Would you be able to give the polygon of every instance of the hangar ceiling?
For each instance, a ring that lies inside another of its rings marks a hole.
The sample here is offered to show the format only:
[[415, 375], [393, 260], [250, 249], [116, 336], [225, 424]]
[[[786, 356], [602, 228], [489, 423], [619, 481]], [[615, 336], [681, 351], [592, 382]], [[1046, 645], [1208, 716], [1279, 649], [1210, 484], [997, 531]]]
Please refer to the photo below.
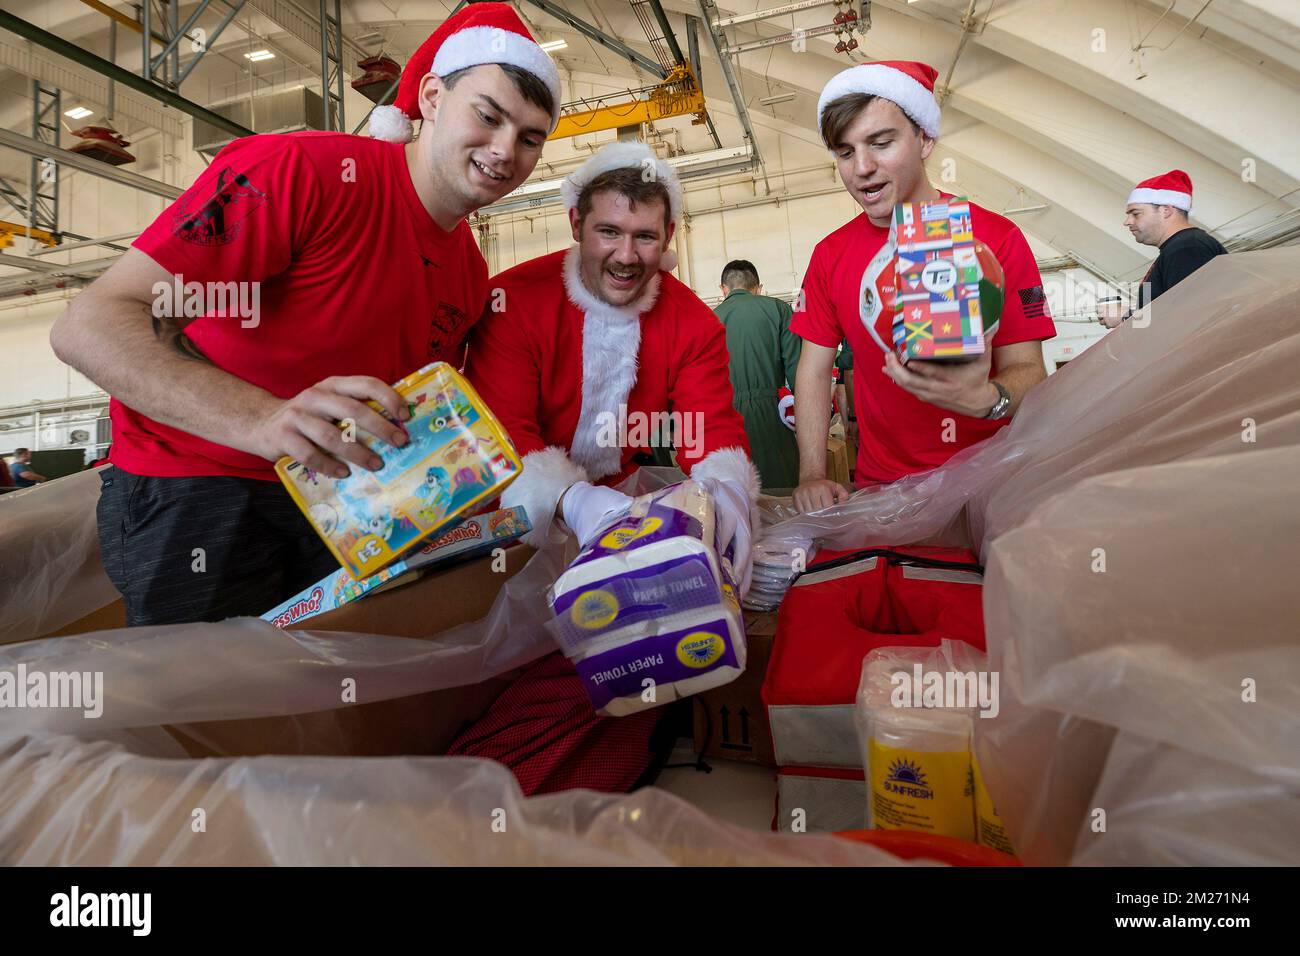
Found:
[[[1068, 258], [1109, 279], [1140, 277], [1153, 252], [1135, 244], [1122, 225], [1123, 203], [1134, 182], [1175, 167], [1188, 171], [1195, 184], [1195, 219], [1235, 249], [1300, 239], [1300, 136], [1293, 125], [1300, 114], [1300, 4], [1285, 0], [876, 0], [869, 4], [870, 26], [852, 52], [836, 53], [836, 34], [812, 35], [838, 8], [826, 5], [722, 28], [731, 47], [805, 29], [802, 51], [782, 42], [736, 54], [731, 61], [768, 174], [781, 169], [777, 137], [819, 147], [814, 127], [816, 95], [829, 76], [852, 63], [881, 59], [922, 59], [939, 70], [944, 132], [930, 165], [932, 178], [949, 190], [1011, 214], [1042, 257]], [[314, 0], [248, 0], [181, 88], [180, 94], [205, 106], [257, 83], [319, 82], [319, 53], [312, 31], [318, 5]], [[345, 67], [351, 79], [357, 56], [382, 48], [402, 63], [456, 5], [446, 0], [344, 0]], [[566, 99], [645, 86], [656, 78], [527, 0], [515, 4], [542, 40], [564, 40], [567, 46], [553, 53], [566, 84]], [[29, 83], [22, 70], [64, 67], [64, 95], [93, 102], [105, 88], [9, 33], [0, 32], [0, 125], [24, 133], [30, 126]], [[136, 10], [123, 0], [49, 0], [36, 10], [25, 0], [0, 0], [0, 7], [103, 57], [108, 55], [110, 22], [105, 6], [134, 18]], [[652, 59], [652, 47], [629, 0], [558, 0], [560, 7]], [[702, 80], [711, 116], [724, 146], [743, 142], [744, 132], [718, 60], [702, 40]], [[728, 18], [788, 4], [784, 0], [661, 0], [672, 26], [684, 47], [688, 17]], [[117, 123], [132, 133], [152, 127], [176, 136], [178, 115], [131, 90], [116, 89]], [[682, 118], [660, 122], [688, 152], [715, 148], [709, 131]], [[278, 72], [250, 79], [245, 50], [267, 44], [279, 55]], [[140, 35], [118, 26], [118, 64], [140, 72]], [[28, 159], [7, 154], [0, 158], [0, 175], [23, 177]], [[230, 5], [216, 3], [195, 22], [213, 27]], [[179, 12], [186, 18], [199, 4], [184, 3]]]

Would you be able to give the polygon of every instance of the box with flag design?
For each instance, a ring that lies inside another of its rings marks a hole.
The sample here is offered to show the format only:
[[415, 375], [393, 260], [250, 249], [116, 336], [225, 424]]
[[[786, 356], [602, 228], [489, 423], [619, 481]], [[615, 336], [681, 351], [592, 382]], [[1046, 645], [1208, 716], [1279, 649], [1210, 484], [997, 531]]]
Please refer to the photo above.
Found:
[[931, 202], [905, 203], [895, 206], [893, 232], [897, 250], [893, 305], [892, 345], [904, 360], [970, 360], [988, 350], [1002, 307], [1002, 270], [991, 252], [974, 237], [969, 201], [954, 197]]

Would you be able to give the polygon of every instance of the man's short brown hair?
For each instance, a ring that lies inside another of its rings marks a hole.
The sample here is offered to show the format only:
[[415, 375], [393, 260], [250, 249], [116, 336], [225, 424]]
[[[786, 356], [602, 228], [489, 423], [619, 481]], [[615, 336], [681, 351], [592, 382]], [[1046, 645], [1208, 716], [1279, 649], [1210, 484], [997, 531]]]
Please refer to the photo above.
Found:
[[[820, 134], [828, 149], [834, 149], [841, 142], [841, 138], [847, 128], [862, 110], [866, 109], [877, 97], [873, 94], [859, 93], [850, 93], [833, 100], [827, 104], [822, 113], [820, 124]], [[899, 108], [917, 133], [922, 133], [919, 124]]]
[[589, 214], [595, 195], [603, 191], [613, 191], [627, 198], [630, 207], [634, 210], [638, 203], [658, 200], [663, 204], [665, 235], [671, 224], [671, 204], [669, 192], [665, 185], [656, 179], [646, 179], [643, 169], [639, 167], [622, 167], [601, 173], [589, 182], [579, 195], [576, 207], [580, 222]]
[[[554, 115], [554, 99], [549, 88], [542, 80], [533, 74], [511, 64], [494, 64], [499, 66], [513, 82], [516, 88], [524, 99], [538, 106], [549, 115]], [[467, 72], [476, 67], [472, 66], [452, 72], [441, 78], [445, 89], [451, 90]]]

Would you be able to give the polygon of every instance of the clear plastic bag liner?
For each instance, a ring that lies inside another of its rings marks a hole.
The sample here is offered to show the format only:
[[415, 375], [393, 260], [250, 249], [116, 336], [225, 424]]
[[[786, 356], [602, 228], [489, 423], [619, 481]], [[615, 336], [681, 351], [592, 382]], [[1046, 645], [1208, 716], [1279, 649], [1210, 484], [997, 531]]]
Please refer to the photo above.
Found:
[[0, 497], [0, 645], [27, 640], [63, 627], [113, 602], [119, 597], [100, 563], [96, 517], [101, 469], [81, 472]]
[[[972, 546], [988, 566], [984, 589], [990, 667], [1000, 672], [999, 717], [975, 721], [975, 749], [986, 784], [1020, 857], [1027, 863], [1300, 862], [1295, 812], [1300, 785], [1300, 680], [1294, 571], [1300, 564], [1300, 510], [1294, 502], [1300, 443], [1300, 248], [1220, 256], [1035, 388], [1008, 427], [934, 471], [856, 494], [848, 503], [812, 516], [780, 518], [788, 502], [761, 504], [766, 536], [795, 532], [833, 548], [928, 542]], [[0, 670], [16, 665], [103, 672], [104, 713], [97, 721], [48, 710], [0, 709], [0, 851], [7, 863], [884, 862], [890, 858], [868, 847], [810, 835], [784, 837], [738, 829], [651, 787], [623, 797], [574, 792], [523, 800], [507, 770], [488, 762], [456, 758], [265, 757], [252, 759], [182, 759], [161, 725], [306, 712], [339, 705], [339, 680], [354, 677], [360, 700], [380, 700], [484, 680], [551, 651], [544, 591], [566, 565], [566, 554], [541, 552], [503, 588], [487, 618], [424, 639], [282, 631], [251, 621], [103, 632], [0, 647]], [[0, 641], [24, 641], [82, 617], [114, 598], [99, 566], [93, 522], [98, 477], [89, 472], [0, 499]], [[623, 489], [639, 495], [681, 478], [676, 469], [642, 469]], [[1094, 839], [1090, 820], [1105, 808], [1111, 837]], [[208, 833], [191, 830], [192, 809], [208, 812]], [[491, 832], [492, 809], [507, 813], [507, 834]]]
[[1144, 866], [1261, 866], [1295, 863], [1300, 832], [1300, 801], [1293, 790], [1273, 778], [1243, 770], [1239, 764], [1224, 760], [1210, 760], [1180, 748], [1125, 733], [1116, 734], [1092, 801], [1106, 812], [1105, 829], [1081, 828], [1073, 861], [1077, 865]]
[[487, 617], [446, 629], [433, 640], [366, 634], [281, 630], [260, 619], [238, 618], [216, 623], [131, 628], [50, 638], [0, 648], [0, 670], [35, 672], [102, 673], [102, 716], [88, 721], [77, 708], [0, 708], [0, 735], [33, 731], [84, 732], [88, 723], [97, 730], [311, 713], [348, 706], [341, 692], [343, 679], [355, 680], [356, 702], [367, 703], [471, 684], [514, 669], [554, 650], [545, 626], [550, 617], [544, 592], [565, 565], [562, 551], [541, 551], [503, 585]]
[[[580, 791], [524, 799], [510, 771], [491, 761], [469, 758], [391, 758], [367, 760], [317, 757], [171, 760], [133, 754], [128, 739], [89, 741], [68, 735], [0, 738], [0, 856], [9, 864], [72, 865], [428, 865], [899, 865], [900, 860], [870, 846], [828, 835], [781, 835], [747, 829], [709, 815], [665, 791], [647, 787], [626, 796]], [[195, 810], [203, 810], [204, 832], [194, 832]]]
[[[1295, 507], [1295, 476], [1300, 473], [1300, 446], [1260, 449], [1245, 443], [1237, 453], [1145, 467], [1093, 477], [1045, 501], [991, 546], [985, 581], [985, 614], [992, 668], [1001, 673], [1001, 712], [997, 719], [975, 721], [976, 754], [1018, 852], [1027, 862], [1053, 864], [1123, 857], [1111, 840], [1102, 851], [1091, 828], [1097, 811], [1127, 806], [1153, 827], [1163, 818], [1193, 820], [1204, 806], [1232, 807], [1237, 780], [1249, 792], [1247, 821], [1268, 831], [1292, 816], [1300, 793], [1300, 611], [1296, 610], [1294, 569], [1300, 562], [1300, 510]], [[1148, 740], [1161, 760], [1180, 769], [1166, 780], [1118, 766], [1117, 738]], [[1180, 862], [1213, 864], [1231, 858], [1232, 826], [1206, 833], [1201, 854], [1189, 843], [1177, 851]], [[1300, 863], [1300, 830], [1290, 837], [1259, 844], [1237, 862]], [[1174, 858], [1158, 853], [1143, 863], [1169, 862]]]

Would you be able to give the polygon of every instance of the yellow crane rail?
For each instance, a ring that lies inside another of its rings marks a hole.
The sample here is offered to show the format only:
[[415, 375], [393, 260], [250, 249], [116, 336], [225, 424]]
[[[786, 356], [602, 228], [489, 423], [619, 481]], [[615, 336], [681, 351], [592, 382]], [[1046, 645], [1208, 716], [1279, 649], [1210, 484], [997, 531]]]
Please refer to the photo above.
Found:
[[47, 246], [53, 247], [60, 243], [59, 237], [55, 234], [45, 230], [7, 221], [0, 220], [0, 248], [10, 248], [13, 244], [13, 237], [17, 235], [26, 236]]
[[661, 84], [647, 89], [644, 96], [616, 102], [604, 103], [594, 108], [562, 113], [556, 129], [548, 139], [555, 140], [625, 126], [636, 125], [677, 116], [693, 114], [692, 125], [705, 124], [707, 115], [704, 95], [686, 65], [679, 64], [670, 70], [668, 77]]

